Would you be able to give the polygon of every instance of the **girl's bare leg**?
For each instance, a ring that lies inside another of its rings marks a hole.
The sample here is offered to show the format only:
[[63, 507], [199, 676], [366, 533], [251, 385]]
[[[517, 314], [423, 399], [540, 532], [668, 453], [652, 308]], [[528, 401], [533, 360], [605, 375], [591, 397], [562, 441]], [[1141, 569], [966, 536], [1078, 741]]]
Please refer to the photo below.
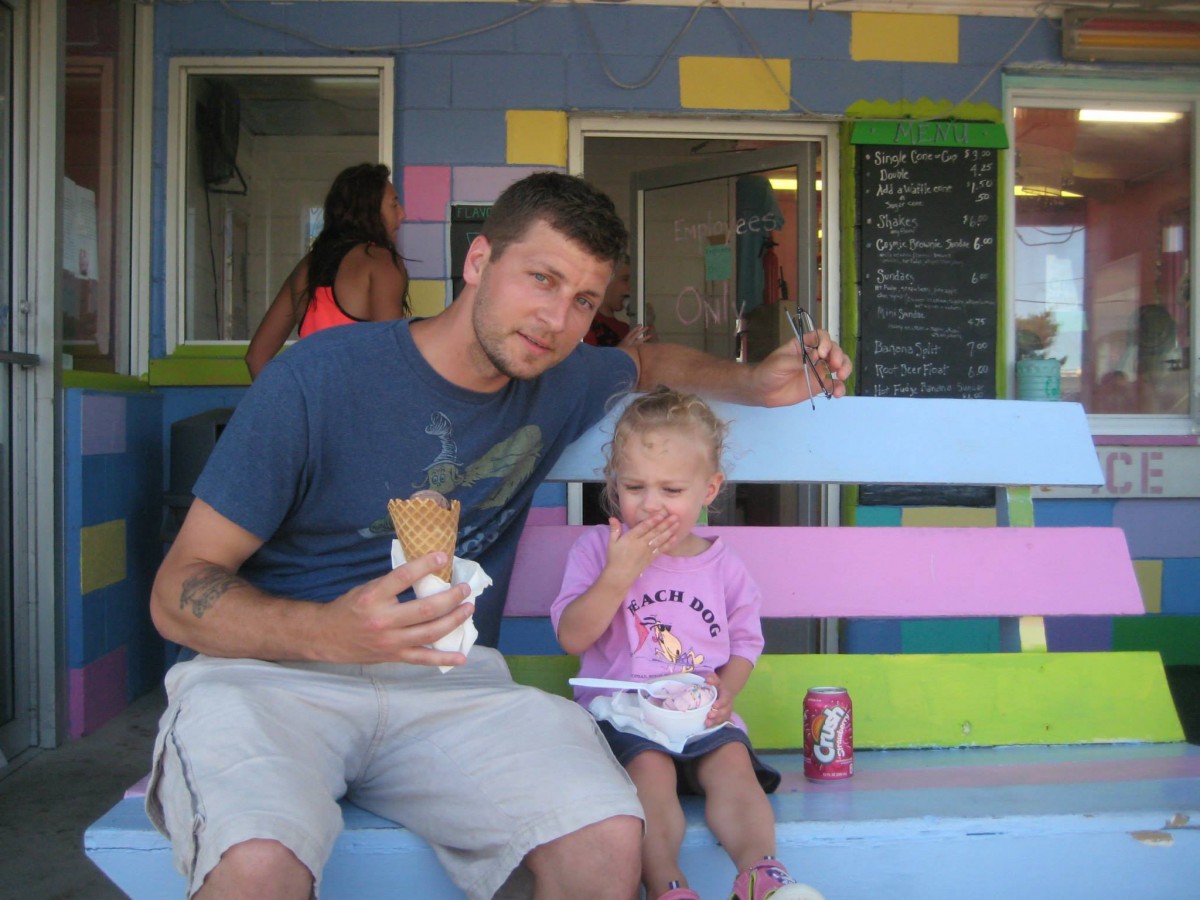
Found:
[[648, 750], [638, 754], [625, 766], [636, 786], [645, 817], [645, 835], [642, 854], [642, 878], [649, 900], [653, 900], [667, 891], [671, 881], [677, 881], [684, 887], [687, 883], [680, 869], [678, 860], [686, 823], [677, 792], [677, 777], [673, 759], [664, 753]]
[[775, 822], [772, 807], [754, 772], [749, 753], [743, 744], [731, 742], [723, 745], [701, 759], [696, 774], [706, 794], [706, 820], [710, 829], [725, 849], [739, 872], [768, 856], [775, 855]]

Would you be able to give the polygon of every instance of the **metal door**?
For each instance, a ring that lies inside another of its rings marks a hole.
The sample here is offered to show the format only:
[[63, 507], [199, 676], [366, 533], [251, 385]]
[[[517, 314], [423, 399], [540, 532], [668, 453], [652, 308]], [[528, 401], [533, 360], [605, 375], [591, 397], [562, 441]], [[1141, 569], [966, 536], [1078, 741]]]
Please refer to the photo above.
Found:
[[12, 352], [13, 244], [12, 224], [14, 215], [12, 147], [13, 135], [14, 9], [0, 1], [0, 474], [0, 642], [0, 768], [13, 756], [31, 745], [29, 713], [19, 698], [27, 695], [30, 666], [23, 611], [15, 606], [13, 598], [13, 545], [12, 541], [13, 489], [12, 425], [13, 403], [11, 370], [13, 366], [32, 360]]

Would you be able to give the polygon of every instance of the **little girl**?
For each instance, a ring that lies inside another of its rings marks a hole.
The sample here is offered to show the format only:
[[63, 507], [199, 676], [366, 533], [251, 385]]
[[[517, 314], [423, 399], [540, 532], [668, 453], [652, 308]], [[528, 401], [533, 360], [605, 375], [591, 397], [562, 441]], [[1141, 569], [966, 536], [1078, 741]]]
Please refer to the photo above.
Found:
[[[606, 504], [620, 516], [585, 533], [571, 550], [561, 591], [551, 608], [551, 619], [563, 649], [581, 657], [581, 676], [646, 681], [686, 671], [704, 675], [718, 694], [704, 727], [732, 724], [689, 740], [679, 752], [601, 719], [600, 726], [613, 751], [635, 782], [646, 818], [642, 878], [649, 900], [699, 900], [678, 866], [685, 821], [678, 795], [681, 791], [705, 796], [707, 822], [739, 871], [729, 900], [820, 900], [813, 888], [795, 883], [775, 854], [775, 821], [767, 793], [778, 787], [780, 775], [757, 758], [733, 705], [763, 647], [759, 591], [740, 560], [718, 539], [701, 538], [691, 530], [703, 508], [714, 500], [724, 480], [721, 465], [727, 426], [697, 397], [661, 388], [635, 398], [618, 419], [606, 467]], [[586, 707], [602, 692], [576, 688], [576, 700]]]

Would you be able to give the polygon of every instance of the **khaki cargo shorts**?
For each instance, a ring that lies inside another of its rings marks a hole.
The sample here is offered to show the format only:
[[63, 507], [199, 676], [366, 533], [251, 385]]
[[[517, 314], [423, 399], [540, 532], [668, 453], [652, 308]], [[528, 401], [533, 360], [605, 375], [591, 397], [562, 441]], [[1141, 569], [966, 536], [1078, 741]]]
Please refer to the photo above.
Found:
[[312, 872], [318, 892], [321, 871], [342, 828], [339, 797], [404, 826], [430, 843], [452, 879], [469, 897], [528, 896], [533, 881], [522, 860], [534, 848], [599, 821], [619, 815], [642, 817], [635, 789], [601, 737], [590, 715], [573, 702], [513, 683], [500, 653], [476, 646], [465, 665], [443, 674], [436, 668], [403, 664], [353, 665], [286, 663], [202, 657], [173, 666], [166, 678], [169, 704], [161, 720], [146, 807], [151, 820], [172, 842], [176, 867], [187, 877], [190, 897], [229, 847], [253, 838], [273, 839], [287, 846]]

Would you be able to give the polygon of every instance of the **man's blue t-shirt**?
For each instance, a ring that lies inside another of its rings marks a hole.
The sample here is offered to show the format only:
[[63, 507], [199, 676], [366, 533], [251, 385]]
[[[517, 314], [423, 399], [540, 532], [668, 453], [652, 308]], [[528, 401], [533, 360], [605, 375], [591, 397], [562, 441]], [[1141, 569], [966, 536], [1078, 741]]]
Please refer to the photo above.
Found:
[[478, 393], [455, 386], [438, 375], [415, 348], [407, 320], [349, 325], [323, 331], [302, 340], [266, 367], [239, 404], [193, 491], [224, 516], [266, 541], [241, 569], [242, 576], [265, 591], [290, 598], [327, 601], [389, 571], [393, 529], [386, 509], [389, 498], [405, 499], [421, 488], [431, 488], [462, 502], [456, 555], [479, 562], [495, 582], [476, 601], [475, 623], [483, 645], [495, 646], [517, 545], [535, 490], [563, 450], [601, 417], [612, 394], [633, 387], [637, 368], [625, 352], [581, 345], [564, 361], [536, 379], [511, 382], [495, 393]]

